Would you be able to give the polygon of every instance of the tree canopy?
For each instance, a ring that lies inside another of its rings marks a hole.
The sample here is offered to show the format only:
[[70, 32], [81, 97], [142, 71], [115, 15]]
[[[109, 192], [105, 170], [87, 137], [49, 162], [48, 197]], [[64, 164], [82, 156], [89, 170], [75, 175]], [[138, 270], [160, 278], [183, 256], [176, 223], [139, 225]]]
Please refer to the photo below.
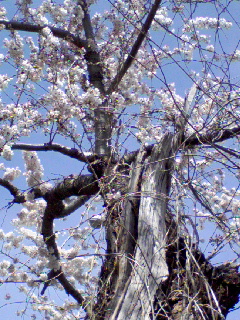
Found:
[[0, 53], [0, 132], [1, 244], [0, 279], [6, 301], [0, 305], [4, 312], [17, 302], [19, 296], [22, 301], [13, 311], [23, 318], [43, 319], [224, 319], [237, 303], [240, 291], [239, 257], [240, 231], [240, 155], [239, 148], [240, 126], [240, 37], [239, 2], [231, 0], [147, 0], [114, 1], [74, 0], [17, 0], [13, 2], [2, 1], [0, 9], [1, 48]]

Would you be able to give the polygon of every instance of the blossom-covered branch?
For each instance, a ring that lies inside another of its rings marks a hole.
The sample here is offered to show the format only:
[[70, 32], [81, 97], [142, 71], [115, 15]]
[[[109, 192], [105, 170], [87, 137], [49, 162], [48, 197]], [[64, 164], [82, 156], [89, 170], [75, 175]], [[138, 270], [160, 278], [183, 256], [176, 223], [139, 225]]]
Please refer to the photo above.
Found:
[[87, 41], [86, 54], [85, 56], [88, 63], [89, 80], [92, 85], [99, 90], [101, 94], [105, 94], [105, 91], [103, 83], [103, 75], [102, 64], [95, 39], [90, 17], [88, 10], [88, 6], [85, 0], [82, 1], [79, 1], [80, 6], [81, 6], [84, 13], [84, 15], [82, 21], [85, 34]]
[[[98, 89], [101, 95], [105, 96], [105, 90], [103, 82], [103, 70], [102, 68], [103, 64], [100, 58], [97, 45], [95, 39], [91, 21], [88, 9], [88, 4], [84, 0], [78, 2], [82, 9], [84, 14], [82, 21], [84, 30], [88, 45], [87, 50], [85, 57], [86, 57], [90, 83], [94, 86], [94, 88]], [[110, 150], [112, 130], [112, 116], [111, 112], [107, 112], [106, 108], [103, 104], [103, 106], [98, 106], [94, 108], [94, 114], [95, 122], [94, 120], [95, 136], [95, 151], [97, 154], [110, 155]]]

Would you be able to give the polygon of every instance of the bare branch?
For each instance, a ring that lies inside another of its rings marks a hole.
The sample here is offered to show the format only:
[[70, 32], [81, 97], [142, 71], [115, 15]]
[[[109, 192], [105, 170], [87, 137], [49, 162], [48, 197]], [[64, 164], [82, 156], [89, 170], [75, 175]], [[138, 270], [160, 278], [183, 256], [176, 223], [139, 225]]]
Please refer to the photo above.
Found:
[[238, 151], [232, 150], [234, 149], [224, 147], [217, 144], [213, 144], [213, 148], [214, 147], [217, 149], [221, 150], [226, 153], [227, 153], [236, 158], [240, 159], [240, 152]]
[[66, 155], [70, 157], [86, 163], [90, 163], [99, 158], [95, 155], [93, 154], [89, 155], [86, 155], [83, 153], [74, 148], [70, 148], [57, 144], [48, 143], [36, 145], [32, 144], [26, 144], [18, 143], [20, 144], [15, 144], [12, 146], [12, 150], [16, 150], [35, 151], [54, 151]]
[[210, 212], [212, 216], [216, 216], [215, 215], [209, 203], [205, 197], [205, 196], [198, 192], [194, 187], [190, 181], [188, 184], [189, 189], [192, 191], [192, 192], [195, 197], [198, 201], [206, 210]]
[[141, 30], [129, 54], [122, 67], [118, 73], [113, 80], [107, 91], [108, 96], [111, 93], [115, 90], [130, 67], [136, 56], [138, 52], [138, 51], [147, 35], [148, 32], [151, 26], [152, 22], [161, 3], [161, 0], [155, 0], [155, 2], [152, 7], [150, 12], [149, 13], [145, 22], [143, 25]]
[[[79, 198], [73, 202], [68, 206], [61, 205], [61, 210], [55, 210], [53, 214], [54, 218], [61, 218], [66, 216], [70, 214], [74, 211], [81, 206], [99, 191], [98, 181], [96, 175], [90, 174], [86, 175], [69, 176], [65, 178], [59, 183], [49, 191], [44, 194], [41, 191], [38, 187], [32, 189], [30, 192], [34, 194], [34, 199], [42, 197], [47, 201], [55, 201], [55, 205], [56, 204], [63, 200], [72, 196], [79, 196]], [[10, 182], [8, 180], [0, 178], [0, 185], [7, 189], [11, 194], [14, 198], [13, 203], [23, 203], [27, 201], [26, 194], [25, 192], [22, 192]]]

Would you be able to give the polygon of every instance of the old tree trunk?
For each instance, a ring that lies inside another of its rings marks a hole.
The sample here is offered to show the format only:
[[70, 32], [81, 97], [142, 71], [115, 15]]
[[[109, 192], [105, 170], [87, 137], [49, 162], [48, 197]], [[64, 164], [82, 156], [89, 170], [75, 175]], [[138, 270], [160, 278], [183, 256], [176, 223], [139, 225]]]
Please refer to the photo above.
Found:
[[[237, 303], [240, 290], [240, 280], [237, 268], [227, 264], [214, 268], [205, 258], [197, 246], [186, 237], [178, 233], [178, 227], [168, 205], [170, 197], [171, 180], [174, 172], [174, 160], [179, 147], [179, 135], [165, 134], [161, 141], [150, 150], [140, 149], [131, 168], [130, 178], [123, 202], [111, 201], [106, 203], [108, 214], [106, 230], [107, 236], [107, 252], [108, 256], [102, 268], [99, 288], [98, 301], [93, 313], [95, 319], [133, 319], [224, 319], [229, 310]], [[109, 188], [118, 186], [118, 181], [113, 179]]]

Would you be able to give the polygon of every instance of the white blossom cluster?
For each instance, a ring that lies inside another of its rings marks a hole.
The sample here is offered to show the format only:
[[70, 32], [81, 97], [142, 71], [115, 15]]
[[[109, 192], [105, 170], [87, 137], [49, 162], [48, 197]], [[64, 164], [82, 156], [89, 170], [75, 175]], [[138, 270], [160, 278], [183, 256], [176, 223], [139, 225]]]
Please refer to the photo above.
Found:
[[38, 66], [31, 63], [27, 60], [23, 60], [21, 66], [21, 70], [19, 70], [18, 80], [17, 83], [21, 84], [25, 84], [28, 79], [34, 82], [36, 82], [40, 80], [42, 74], [41, 69], [42, 68]]
[[23, 39], [18, 33], [12, 35], [12, 39], [8, 40], [10, 39], [5, 38], [4, 42], [4, 46], [8, 49], [8, 53], [13, 60], [17, 63], [19, 63], [24, 56], [23, 43]]
[[70, 260], [63, 265], [63, 268], [66, 273], [67, 274], [71, 276], [77, 281], [81, 284], [84, 284], [88, 277], [88, 270], [91, 268], [96, 267], [97, 263], [95, 257], [84, 258], [80, 257], [76, 257], [76, 258]]
[[21, 169], [20, 171], [19, 167], [15, 167], [17, 168], [6, 168], [3, 176], [3, 179], [10, 181], [12, 181], [17, 178], [21, 175]]
[[[13, 221], [12, 221], [15, 226], [22, 227], [26, 226], [29, 227], [35, 226], [38, 232], [40, 232], [41, 228], [42, 219], [46, 205], [45, 201], [41, 199], [37, 200], [34, 200], [28, 201], [23, 204], [23, 209], [17, 214], [17, 218], [13, 219]], [[32, 231], [28, 231], [31, 233], [28, 235], [24, 235], [29, 238]], [[21, 229], [21, 233], [23, 233], [24, 229]], [[33, 236], [36, 236], [35, 232]]]
[[2, 232], [1, 230], [1, 239], [4, 240], [4, 249], [7, 250], [11, 250], [13, 248], [18, 248], [23, 239], [23, 236], [14, 234], [14, 232], [9, 232], [4, 234], [3, 230]]
[[240, 50], [236, 50], [232, 55], [231, 58], [233, 61], [240, 61]]
[[[195, 170], [195, 179], [191, 179], [191, 188], [188, 188], [188, 184], [187, 181], [183, 188], [178, 184], [178, 180], [173, 180], [173, 188], [176, 198], [180, 197], [182, 202], [183, 199], [192, 199], [194, 206], [193, 212], [196, 220], [198, 229], [202, 231], [205, 227], [207, 221], [214, 222], [221, 234], [221, 231], [224, 235], [236, 243], [240, 245], [240, 239], [239, 234], [240, 228], [239, 224], [240, 202], [240, 193], [239, 189], [234, 187], [230, 188], [226, 188], [226, 181], [227, 177], [225, 176], [226, 170], [222, 168], [219, 168], [208, 172], [209, 168], [211, 168], [216, 158], [224, 162], [224, 155], [216, 151], [214, 152], [205, 152], [204, 156], [204, 160], [197, 160], [193, 157], [186, 154], [177, 159], [176, 164], [176, 168], [179, 174], [186, 177], [189, 173], [189, 170]], [[200, 200], [200, 204], [192, 195], [192, 187]], [[207, 174], [207, 179], [202, 178]]]
[[40, 186], [41, 182], [42, 182], [43, 172], [44, 170], [39, 158], [36, 152], [30, 152], [24, 151], [23, 154], [23, 158], [25, 163], [25, 167], [26, 171], [24, 175], [26, 176], [26, 180], [29, 187]]
[[[212, 183], [204, 182], [200, 184], [196, 181], [192, 182], [194, 187], [199, 193], [203, 197], [204, 201], [211, 209], [214, 213], [214, 216], [208, 212], [206, 217], [211, 220], [215, 220], [215, 223], [222, 229], [230, 236], [234, 238], [236, 237], [238, 243], [240, 243], [239, 232], [239, 224], [240, 202], [240, 192], [234, 188], [228, 189], [222, 185], [222, 177], [217, 176], [213, 176]], [[230, 229], [227, 228], [226, 221], [230, 221]], [[199, 211], [198, 213], [199, 217], [201, 214]]]
[[[41, 121], [41, 117], [38, 111], [33, 107], [31, 103], [28, 102], [21, 105], [16, 106], [15, 104], [11, 104], [3, 105], [0, 111], [0, 117], [5, 123], [1, 126], [0, 131], [0, 147], [2, 147], [3, 151], [6, 156], [5, 158], [11, 158], [14, 153], [10, 150], [11, 144], [18, 140], [20, 136], [28, 136], [32, 131], [32, 130], [36, 129]], [[8, 122], [12, 123], [9, 126]], [[9, 154], [9, 156], [6, 155]]]
[[13, 155], [13, 151], [12, 151], [10, 146], [6, 145], [3, 147], [2, 153], [1, 151], [1, 156], [5, 159], [9, 161], [11, 160]]
[[[37, 295], [32, 293], [33, 287], [26, 288], [23, 286], [20, 287], [21, 291], [20, 292], [26, 295], [26, 297], [32, 296], [31, 297], [33, 314], [31, 315], [31, 319], [37, 319], [39, 313], [45, 314], [44, 315], [45, 319], [48, 320], [52, 319], [57, 320], [65, 319], [68, 320], [73, 320], [73, 311], [77, 310], [74, 316], [74, 317], [79, 318], [83, 315], [82, 314], [80, 310], [79, 312], [79, 305], [69, 300], [64, 301], [64, 302], [63, 306], [59, 307], [55, 306], [54, 301], [53, 301], [48, 298], [50, 297]], [[17, 316], [21, 317], [25, 315], [26, 311], [25, 309], [22, 309], [17, 312]]]
[[232, 22], [227, 21], [225, 18], [219, 18], [221, 19], [206, 17], [197, 17], [197, 18], [189, 20], [185, 25], [185, 26], [183, 30], [184, 32], [188, 32], [195, 29], [195, 28], [204, 29], [212, 29], [221, 28], [228, 29], [232, 27]]
[[10, 83], [11, 78], [10, 78], [6, 75], [0, 75], [0, 90], [3, 90], [7, 88], [9, 81]]
[[153, 24], [153, 28], [154, 30], [158, 30], [161, 27], [167, 27], [171, 26], [173, 22], [172, 19], [168, 17], [168, 11], [166, 7], [162, 7], [160, 8], [159, 8], [155, 17]]
[[0, 19], [3, 20], [6, 18], [6, 14], [7, 12], [5, 8], [4, 7], [0, 7]]

